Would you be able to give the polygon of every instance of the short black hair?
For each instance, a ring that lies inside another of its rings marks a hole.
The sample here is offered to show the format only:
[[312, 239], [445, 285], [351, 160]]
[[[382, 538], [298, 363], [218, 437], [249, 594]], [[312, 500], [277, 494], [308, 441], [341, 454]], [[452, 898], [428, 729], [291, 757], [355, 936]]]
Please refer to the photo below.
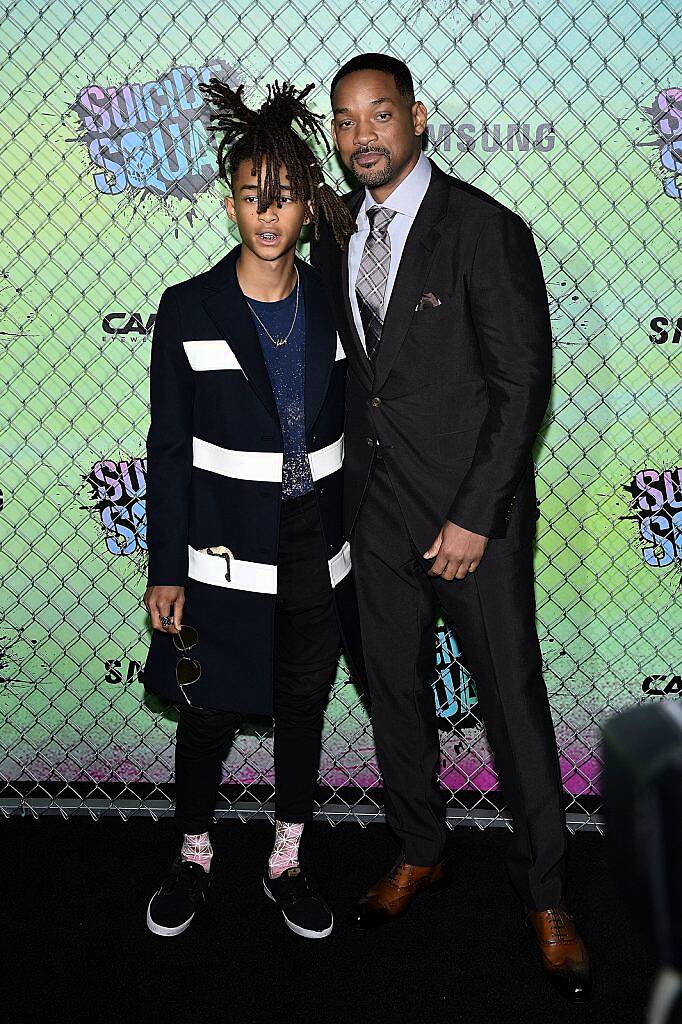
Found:
[[369, 70], [379, 71], [393, 76], [399, 93], [404, 99], [412, 105], [415, 101], [414, 86], [412, 76], [406, 64], [402, 61], [389, 55], [380, 53], [366, 53], [355, 56], [340, 68], [332, 80], [330, 88], [330, 100], [333, 99], [334, 90], [342, 78], [356, 71]]

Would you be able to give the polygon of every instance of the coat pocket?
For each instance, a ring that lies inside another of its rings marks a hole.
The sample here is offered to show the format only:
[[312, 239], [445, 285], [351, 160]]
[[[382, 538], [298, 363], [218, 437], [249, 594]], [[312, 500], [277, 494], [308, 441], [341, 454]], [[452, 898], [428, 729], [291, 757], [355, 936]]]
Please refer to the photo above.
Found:
[[434, 435], [436, 454], [439, 461], [449, 464], [462, 462], [466, 460], [471, 460], [475, 451], [481, 427], [477, 426], [471, 429], [442, 433]]

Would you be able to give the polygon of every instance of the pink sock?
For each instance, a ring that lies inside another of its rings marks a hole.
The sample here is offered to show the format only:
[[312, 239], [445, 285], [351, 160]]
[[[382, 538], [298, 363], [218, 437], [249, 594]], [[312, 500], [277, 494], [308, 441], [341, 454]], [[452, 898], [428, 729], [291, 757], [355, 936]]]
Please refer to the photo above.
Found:
[[304, 827], [303, 823], [289, 823], [276, 821], [275, 845], [269, 860], [269, 877], [274, 878], [279, 877], [285, 870], [298, 865], [298, 854], [301, 837]]
[[210, 841], [208, 832], [200, 834], [184, 834], [181, 856], [182, 860], [194, 862], [200, 864], [206, 872], [209, 872], [213, 850]]

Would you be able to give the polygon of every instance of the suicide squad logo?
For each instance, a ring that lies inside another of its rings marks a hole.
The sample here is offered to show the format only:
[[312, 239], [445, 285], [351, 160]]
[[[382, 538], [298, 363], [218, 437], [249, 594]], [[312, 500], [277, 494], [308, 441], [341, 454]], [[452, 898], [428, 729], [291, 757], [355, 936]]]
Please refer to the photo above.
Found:
[[123, 460], [102, 460], [95, 463], [84, 480], [92, 498], [91, 508], [96, 510], [105, 537], [107, 549], [114, 555], [133, 556], [146, 551], [146, 457]]
[[72, 106], [79, 123], [79, 140], [86, 147], [91, 161], [98, 169], [93, 176], [95, 187], [102, 195], [117, 196], [127, 192], [133, 195], [193, 199], [217, 177], [216, 157], [207, 125], [209, 110], [198, 84], [216, 76], [232, 85], [238, 84], [233, 71], [223, 60], [216, 59], [197, 69], [189, 66], [175, 66], [155, 80], [144, 82], [127, 82], [111, 85], [89, 84], [81, 90]]
[[460, 729], [479, 723], [474, 714], [478, 702], [474, 684], [471, 675], [463, 663], [461, 652], [456, 639], [446, 626], [437, 630], [436, 639], [437, 656], [435, 678], [432, 684], [438, 716], [449, 720], [450, 724]]
[[37, 638], [26, 635], [27, 629], [34, 627], [32, 623], [30, 627], [22, 627], [13, 630], [11, 634], [0, 632], [0, 686], [17, 685], [31, 685], [45, 680], [48, 667], [42, 658], [36, 661], [39, 643]]
[[650, 107], [642, 108], [650, 118], [656, 139], [643, 144], [657, 147], [660, 155], [660, 174], [662, 181], [664, 194], [672, 199], [682, 199], [682, 88], [668, 88], [659, 92]]
[[624, 488], [632, 495], [629, 504], [634, 514], [623, 518], [634, 519], [638, 524], [643, 558], [647, 565], [658, 568], [662, 568], [675, 564], [682, 568], [682, 467], [671, 470], [643, 469]]

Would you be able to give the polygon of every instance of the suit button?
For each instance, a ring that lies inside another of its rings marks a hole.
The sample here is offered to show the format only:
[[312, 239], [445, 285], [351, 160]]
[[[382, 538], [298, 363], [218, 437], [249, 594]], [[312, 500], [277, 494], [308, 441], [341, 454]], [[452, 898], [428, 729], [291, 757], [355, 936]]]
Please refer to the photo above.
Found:
[[381, 404], [381, 397], [375, 396], [369, 399], [369, 405], [374, 408], [378, 408]]
[[373, 438], [367, 436], [366, 441], [366, 442], [368, 446], [374, 446], [375, 442]]

